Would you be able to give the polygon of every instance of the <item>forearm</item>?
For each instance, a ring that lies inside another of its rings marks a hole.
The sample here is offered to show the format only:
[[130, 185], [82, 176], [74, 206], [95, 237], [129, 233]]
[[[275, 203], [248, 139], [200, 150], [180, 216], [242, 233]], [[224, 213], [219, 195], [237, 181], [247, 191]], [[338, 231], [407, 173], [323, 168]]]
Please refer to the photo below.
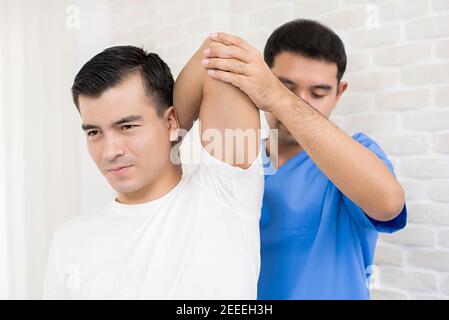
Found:
[[314, 162], [327, 177], [348, 197], [363, 209], [366, 214], [379, 221], [389, 220], [401, 211], [404, 201], [404, 195], [401, 187], [394, 176], [390, 172], [384, 163], [373, 153], [346, 134], [304, 101], [293, 94], [288, 94], [285, 98], [273, 112], [276, 117], [281, 121], [300, 144]]

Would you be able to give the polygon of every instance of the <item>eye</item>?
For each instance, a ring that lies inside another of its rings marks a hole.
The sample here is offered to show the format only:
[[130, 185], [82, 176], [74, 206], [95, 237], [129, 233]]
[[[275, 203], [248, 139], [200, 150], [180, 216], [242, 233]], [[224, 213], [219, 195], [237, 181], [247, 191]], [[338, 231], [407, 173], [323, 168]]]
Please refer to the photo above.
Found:
[[122, 125], [121, 128], [121, 129], [126, 130], [127, 130], [137, 127], [137, 125], [127, 124], [126, 125]]
[[312, 93], [311, 96], [316, 99], [320, 99], [325, 97], [325, 95], [319, 95], [315, 93]]
[[88, 131], [87, 134], [88, 137], [92, 137], [96, 135], [97, 135], [98, 131], [96, 130], [90, 130], [92, 131]]
[[289, 83], [284, 83], [284, 84], [288, 89], [292, 91], [294, 89], [294, 85]]

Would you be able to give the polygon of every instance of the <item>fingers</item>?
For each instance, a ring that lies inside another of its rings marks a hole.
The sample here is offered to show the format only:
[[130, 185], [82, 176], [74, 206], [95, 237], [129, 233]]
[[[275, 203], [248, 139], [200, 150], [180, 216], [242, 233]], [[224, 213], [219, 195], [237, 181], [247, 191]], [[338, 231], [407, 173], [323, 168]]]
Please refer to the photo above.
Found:
[[211, 34], [209, 38], [212, 41], [210, 47], [205, 49], [203, 53], [206, 58], [202, 60], [202, 64], [208, 69], [208, 73], [211, 77], [234, 85], [235, 86], [239, 87], [242, 82], [250, 73], [250, 66], [254, 61], [254, 49], [242, 39], [236, 36], [229, 34], [220, 32]]
[[231, 72], [237, 74], [245, 75], [249, 75], [248, 65], [245, 63], [235, 59], [212, 58], [208, 59], [206, 59], [202, 60], [202, 63], [206, 68], [211, 69], [219, 69], [219, 70]]
[[203, 53], [205, 57], [210, 58], [233, 58], [247, 63], [251, 61], [251, 58], [250, 53], [238, 47], [232, 45], [226, 46], [220, 45], [222, 46], [212, 46], [209, 48], [205, 49]]
[[241, 75], [234, 74], [230, 72], [219, 70], [215, 70], [211, 69], [207, 71], [210, 76], [215, 79], [223, 81], [231, 84], [237, 87], [240, 87], [241, 81]]
[[238, 47], [242, 49], [249, 49], [250, 47], [244, 40], [239, 37], [229, 34], [221, 32], [217, 32], [219, 33], [214, 33], [210, 34], [210, 36], [211, 40], [222, 43], [226, 45], [232, 45]]

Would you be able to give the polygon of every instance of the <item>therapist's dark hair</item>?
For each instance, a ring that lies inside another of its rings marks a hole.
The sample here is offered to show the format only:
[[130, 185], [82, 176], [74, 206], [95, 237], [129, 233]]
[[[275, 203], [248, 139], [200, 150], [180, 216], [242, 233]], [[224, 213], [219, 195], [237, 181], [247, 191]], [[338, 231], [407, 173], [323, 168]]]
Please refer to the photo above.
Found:
[[140, 73], [147, 94], [156, 108], [158, 116], [161, 116], [166, 109], [173, 104], [172, 98], [173, 94], [174, 79], [168, 66], [156, 53], [149, 53], [142, 49], [132, 46], [116, 46], [111, 47], [96, 55], [83, 66], [76, 76], [71, 90], [74, 103], [79, 111], [79, 96], [98, 97], [106, 90], [117, 85], [132, 73]]
[[327, 61], [337, 65], [337, 80], [340, 81], [346, 69], [347, 59], [344, 44], [337, 34], [327, 27], [316, 21], [305, 19], [297, 19], [286, 23], [275, 30], [268, 39], [264, 51], [264, 60], [271, 69], [274, 65], [275, 57], [279, 54], [285, 51], [299, 54], [309, 58]]

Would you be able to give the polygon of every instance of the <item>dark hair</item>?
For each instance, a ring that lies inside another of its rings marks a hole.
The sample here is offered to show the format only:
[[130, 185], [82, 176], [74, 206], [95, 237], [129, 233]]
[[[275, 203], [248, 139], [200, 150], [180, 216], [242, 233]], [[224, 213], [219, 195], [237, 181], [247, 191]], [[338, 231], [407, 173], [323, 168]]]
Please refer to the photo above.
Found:
[[161, 116], [166, 109], [172, 105], [172, 100], [174, 81], [170, 70], [166, 63], [155, 53], [148, 53], [142, 49], [132, 46], [116, 46], [107, 49], [96, 55], [83, 66], [76, 76], [71, 90], [74, 102], [79, 111], [78, 97], [81, 95], [92, 97], [98, 97], [106, 90], [118, 84], [122, 81], [130, 74], [134, 72], [140, 72], [145, 88], [147, 95], [151, 98], [157, 110], [158, 115]]
[[339, 82], [345, 72], [347, 60], [344, 45], [337, 34], [327, 27], [316, 21], [304, 19], [297, 19], [286, 23], [278, 28], [272, 33], [267, 41], [264, 51], [264, 59], [270, 68], [273, 66], [275, 57], [283, 51], [287, 51], [300, 54], [306, 57], [335, 63], [338, 69], [337, 76]]

